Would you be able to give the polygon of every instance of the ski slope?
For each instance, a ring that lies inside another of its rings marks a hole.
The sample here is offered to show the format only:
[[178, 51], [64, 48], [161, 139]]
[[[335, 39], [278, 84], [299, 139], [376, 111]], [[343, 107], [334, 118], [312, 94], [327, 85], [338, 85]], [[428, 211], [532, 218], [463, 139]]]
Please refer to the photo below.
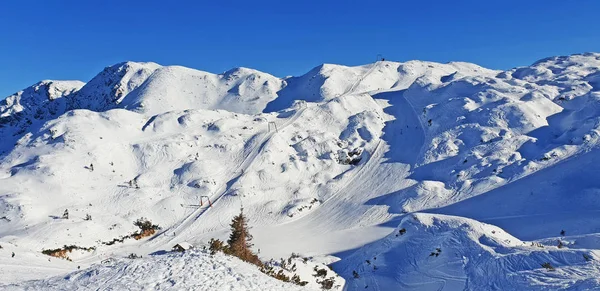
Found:
[[[218, 75], [178, 66], [128, 62], [108, 67], [87, 83], [73, 81], [43, 81], [0, 102], [0, 255], [3, 267], [1, 284], [18, 284], [11, 287], [98, 288], [98, 283], [136, 288], [124, 274], [139, 262], [123, 260], [118, 268], [102, 269], [98, 262], [134, 254], [145, 255], [141, 264], [160, 262], [169, 271], [180, 257], [160, 255], [182, 241], [202, 246], [211, 238], [227, 239], [230, 219], [243, 208], [250, 221], [255, 250], [263, 260], [286, 258], [293, 252], [331, 266], [347, 283], [338, 290], [481, 290], [491, 286], [499, 290], [598, 289], [598, 213], [596, 172], [600, 131], [600, 54], [588, 53], [547, 58], [529, 66], [503, 71], [491, 70], [469, 63], [398, 62], [382, 61], [355, 67], [323, 64], [303, 75], [282, 79], [252, 69], [236, 68]], [[108, 245], [103, 243], [131, 234], [138, 229], [132, 223], [143, 216], [162, 228], [152, 237]], [[96, 247], [92, 252], [77, 251], [69, 254], [72, 262], [42, 255], [40, 251], [65, 246]], [[77, 267], [111, 274], [96, 280], [88, 280]], [[209, 197], [213, 206], [198, 205], [203, 196]], [[74, 270], [71, 282], [58, 278]], [[193, 254], [184, 260], [206, 260]], [[180, 286], [202, 290], [207, 285]], [[230, 259], [208, 258], [218, 264]], [[552, 272], [541, 266], [546, 262], [553, 266]], [[66, 208], [70, 218], [61, 218]], [[235, 285], [230, 288], [253, 288]]]

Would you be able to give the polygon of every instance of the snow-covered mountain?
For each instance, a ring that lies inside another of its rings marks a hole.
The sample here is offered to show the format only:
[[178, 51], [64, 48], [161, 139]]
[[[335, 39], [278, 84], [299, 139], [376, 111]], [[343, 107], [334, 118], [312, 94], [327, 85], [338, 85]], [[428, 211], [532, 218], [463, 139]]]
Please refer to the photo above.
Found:
[[[294, 252], [330, 263], [346, 281], [345, 290], [481, 290], [491, 286], [499, 290], [600, 288], [599, 250], [600, 182], [596, 182], [600, 120], [600, 54], [589, 53], [544, 59], [532, 65], [505, 71], [490, 70], [470, 63], [395, 62], [383, 61], [356, 67], [324, 64], [301, 76], [282, 79], [251, 69], [237, 68], [218, 75], [177, 66], [127, 62], [108, 67], [89, 82], [43, 81], [0, 101], [0, 248], [2, 283], [16, 283], [65, 273], [77, 266], [86, 267], [110, 257], [155, 253], [185, 241], [201, 246], [211, 238], [226, 238], [229, 222], [242, 206], [250, 219], [255, 246], [263, 259], [286, 257]], [[133, 221], [144, 216], [163, 229], [147, 240], [125, 239], [122, 243], [104, 244], [137, 231]], [[72, 262], [47, 257], [40, 251], [72, 245], [93, 249], [68, 255]], [[87, 288], [95, 283], [85, 278]], [[155, 259], [171, 261], [169, 256]]]

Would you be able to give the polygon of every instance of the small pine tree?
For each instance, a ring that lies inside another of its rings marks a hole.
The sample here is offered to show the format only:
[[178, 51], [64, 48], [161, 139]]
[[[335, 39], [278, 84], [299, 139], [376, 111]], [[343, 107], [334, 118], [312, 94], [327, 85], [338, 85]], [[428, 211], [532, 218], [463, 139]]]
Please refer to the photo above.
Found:
[[247, 219], [243, 212], [243, 208], [242, 208], [239, 215], [235, 216], [232, 220], [231, 225], [231, 233], [228, 241], [227, 242], [229, 247], [228, 250], [230, 254], [235, 256], [247, 262], [252, 263], [256, 265], [262, 265], [262, 263], [259, 259], [257, 255], [253, 253], [251, 249], [252, 245], [251, 243], [252, 237], [249, 232], [247, 224]]
[[62, 217], [64, 219], [69, 219], [69, 214], [68, 209], [65, 209], [65, 210]]
[[556, 269], [548, 262], [544, 262], [546, 263], [541, 264], [541, 266], [549, 271], [553, 271]]

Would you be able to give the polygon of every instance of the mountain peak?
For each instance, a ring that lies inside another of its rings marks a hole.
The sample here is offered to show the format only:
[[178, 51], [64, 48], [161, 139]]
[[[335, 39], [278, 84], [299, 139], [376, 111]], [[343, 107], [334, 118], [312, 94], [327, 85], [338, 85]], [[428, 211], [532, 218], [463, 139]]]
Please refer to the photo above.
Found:
[[[85, 82], [77, 81], [42, 80], [29, 87], [9, 96], [5, 99], [0, 101], [0, 117], [8, 117], [17, 114], [25, 114], [28, 112], [34, 112], [50, 110], [52, 116], [65, 111], [59, 109], [65, 107], [65, 100], [59, 100], [62, 102], [53, 102], [72, 94], [85, 85]], [[44, 114], [38, 113], [38, 117]]]
[[120, 103], [124, 97], [138, 87], [156, 70], [162, 66], [151, 62], [133, 62], [129, 61], [120, 63], [107, 67], [90, 81], [75, 94], [71, 97], [71, 108], [76, 109], [83, 108], [95, 111], [105, 110], [114, 107]]

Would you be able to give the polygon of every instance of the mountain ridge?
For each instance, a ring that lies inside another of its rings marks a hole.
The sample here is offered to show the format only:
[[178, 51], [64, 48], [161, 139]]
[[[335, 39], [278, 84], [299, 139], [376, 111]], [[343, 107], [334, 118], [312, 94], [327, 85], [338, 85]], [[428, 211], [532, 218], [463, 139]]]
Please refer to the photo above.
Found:
[[[509, 289], [599, 286], [593, 277], [582, 277], [586, 284], [567, 286], [579, 271], [600, 274], [598, 263], [600, 244], [595, 244], [598, 225], [593, 218], [600, 185], [591, 177], [600, 142], [600, 53], [590, 53], [542, 59], [530, 66], [498, 71], [463, 62], [444, 64], [416, 61], [402, 63], [383, 61], [356, 67], [323, 64], [300, 76], [282, 79], [248, 68], [235, 68], [219, 75], [178, 66], [162, 66], [152, 63], [120, 63], [106, 69], [77, 91], [70, 87], [54, 92], [50, 102], [45, 88], [31, 98], [33, 106], [22, 106], [20, 96], [0, 104], [2, 116], [0, 154], [0, 245], [23, 256], [34, 267], [53, 268], [40, 250], [70, 245], [98, 248], [91, 253], [76, 253], [71, 259], [85, 267], [105, 258], [137, 252], [149, 254], [170, 249], [174, 243], [185, 241], [203, 246], [212, 237], [226, 238], [228, 221], [243, 205], [263, 259], [288, 256], [291, 251], [331, 261], [331, 255], [341, 260], [333, 266], [347, 282], [347, 290], [363, 290], [367, 284], [385, 290], [408, 288], [405, 280], [395, 280], [393, 265], [418, 272], [423, 284], [409, 284], [411, 288], [455, 286], [472, 291], [485, 284], [503, 286]], [[164, 228], [152, 239], [107, 246], [101, 244], [137, 230], [131, 221], [144, 216]], [[462, 253], [472, 262], [482, 250], [487, 254], [481, 263], [498, 275], [482, 279], [473, 266], [450, 254]], [[518, 271], [519, 281], [506, 282], [493, 262], [511, 252], [516, 259], [503, 265]], [[47, 108], [41, 101], [63, 105], [66, 112], [46, 113], [35, 119], [36, 106]], [[413, 241], [427, 242], [428, 249], [443, 246], [441, 259], [429, 258]], [[561, 277], [554, 284], [539, 260], [549, 260]], [[380, 254], [390, 263], [377, 270], [365, 262]], [[396, 254], [408, 254], [416, 260], [390, 261]], [[450, 247], [455, 240], [470, 246], [466, 249]], [[403, 228], [410, 229], [405, 242], [398, 232]], [[488, 233], [497, 230], [502, 227], [502, 239]], [[353, 269], [366, 278], [355, 281]], [[5, 273], [10, 280], [17, 281], [16, 273]], [[212, 208], [199, 202], [210, 197]], [[10, 260], [6, 251], [0, 250], [0, 258]], [[59, 219], [66, 208], [72, 217]], [[565, 246], [558, 251], [557, 240]], [[94, 220], [83, 220], [88, 213]], [[24, 111], [18, 119], [12, 115]]]

